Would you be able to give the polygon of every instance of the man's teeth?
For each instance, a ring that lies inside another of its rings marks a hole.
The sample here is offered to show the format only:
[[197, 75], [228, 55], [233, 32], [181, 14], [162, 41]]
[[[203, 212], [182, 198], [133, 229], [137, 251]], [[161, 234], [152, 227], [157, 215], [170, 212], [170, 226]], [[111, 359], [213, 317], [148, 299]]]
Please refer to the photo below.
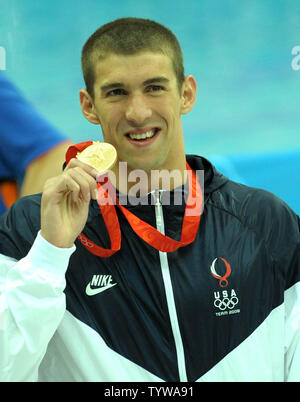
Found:
[[137, 134], [129, 133], [129, 137], [134, 140], [139, 140], [153, 137], [156, 132], [155, 130], [152, 130], [145, 133], [139, 134]]

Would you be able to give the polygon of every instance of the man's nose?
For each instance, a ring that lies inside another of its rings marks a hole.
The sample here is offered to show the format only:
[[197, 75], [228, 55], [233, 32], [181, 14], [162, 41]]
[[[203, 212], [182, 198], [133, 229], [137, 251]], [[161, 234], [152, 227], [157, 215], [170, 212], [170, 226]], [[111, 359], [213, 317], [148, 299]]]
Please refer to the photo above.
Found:
[[136, 124], [140, 124], [142, 123], [147, 119], [151, 117], [152, 113], [152, 111], [147, 101], [143, 96], [144, 95], [133, 95], [128, 99], [128, 103], [126, 111], [126, 118], [127, 120]]

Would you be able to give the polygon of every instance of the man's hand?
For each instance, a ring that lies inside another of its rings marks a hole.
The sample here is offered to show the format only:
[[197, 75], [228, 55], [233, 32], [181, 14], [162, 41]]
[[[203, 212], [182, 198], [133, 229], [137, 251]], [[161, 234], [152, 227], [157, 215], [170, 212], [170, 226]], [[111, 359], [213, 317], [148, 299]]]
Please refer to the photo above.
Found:
[[71, 247], [77, 237], [83, 229], [87, 220], [90, 200], [97, 198], [97, 186], [95, 178], [98, 172], [90, 166], [74, 158], [69, 163], [62, 174], [46, 181], [43, 192], [41, 206], [41, 235], [49, 242], [55, 246], [63, 248]]

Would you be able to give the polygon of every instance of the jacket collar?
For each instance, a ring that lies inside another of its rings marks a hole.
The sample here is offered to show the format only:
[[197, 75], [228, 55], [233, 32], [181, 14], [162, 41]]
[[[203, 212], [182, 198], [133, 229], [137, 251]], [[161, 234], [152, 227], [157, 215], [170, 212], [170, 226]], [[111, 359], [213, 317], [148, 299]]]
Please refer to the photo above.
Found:
[[186, 155], [186, 159], [190, 166], [194, 171], [200, 170], [204, 170], [204, 192], [206, 196], [219, 188], [230, 180], [222, 174], [205, 158], [201, 156], [193, 155]]

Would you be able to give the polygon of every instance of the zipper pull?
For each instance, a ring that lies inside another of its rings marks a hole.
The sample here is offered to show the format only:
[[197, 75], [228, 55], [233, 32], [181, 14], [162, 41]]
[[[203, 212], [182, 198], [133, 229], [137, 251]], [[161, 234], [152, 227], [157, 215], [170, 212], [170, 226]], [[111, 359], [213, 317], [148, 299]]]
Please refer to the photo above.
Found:
[[157, 229], [159, 229], [161, 228], [162, 220], [162, 206], [160, 196], [160, 192], [159, 190], [155, 190], [155, 205], [156, 219], [156, 223]]
[[157, 188], [154, 193], [155, 202], [155, 206], [161, 206], [160, 196], [160, 192]]

